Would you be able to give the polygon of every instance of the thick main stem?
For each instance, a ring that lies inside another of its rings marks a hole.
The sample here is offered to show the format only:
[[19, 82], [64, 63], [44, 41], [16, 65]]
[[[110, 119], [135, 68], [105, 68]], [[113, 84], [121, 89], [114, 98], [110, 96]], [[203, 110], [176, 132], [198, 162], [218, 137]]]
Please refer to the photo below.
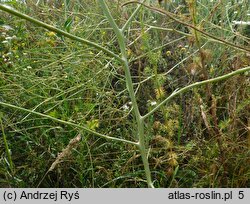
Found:
[[146, 176], [147, 180], [148, 187], [153, 188], [154, 188], [153, 181], [152, 183], [151, 173], [148, 160], [146, 149], [145, 142], [144, 125], [144, 121], [142, 117], [141, 116], [138, 126], [138, 132], [139, 142], [138, 146], [141, 156], [143, 163]]
[[144, 121], [141, 116], [136, 99], [136, 98], [131, 75], [128, 62], [126, 48], [125, 38], [124, 34], [124, 30], [120, 29], [119, 29], [110, 12], [105, 2], [105, 0], [99, 0], [99, 2], [102, 8], [104, 13], [112, 27], [117, 37], [120, 49], [123, 62], [123, 66], [125, 74], [127, 90], [128, 90], [131, 100], [133, 109], [136, 119], [137, 124], [138, 138], [137, 138], [139, 141], [137, 146], [140, 152], [142, 159], [146, 176], [147, 180], [148, 187], [154, 187], [152, 182], [150, 169], [146, 151], [145, 143], [144, 126]]
[[134, 91], [132, 79], [130, 71], [125, 48], [125, 43], [124, 39], [125, 39], [124, 35], [121, 31], [120, 33], [121, 35], [120, 39], [122, 39], [119, 44], [120, 44], [121, 54], [122, 52], [122, 58], [124, 61], [124, 68], [127, 88], [130, 96], [134, 111], [136, 119], [137, 125], [138, 137], [139, 141], [138, 146], [142, 159], [146, 176], [147, 180], [148, 187], [153, 188], [154, 188], [151, 177], [151, 173], [147, 156], [145, 144], [144, 125], [144, 120], [143, 120], [139, 111], [138, 104], [136, 100], [135, 91]]
[[146, 176], [148, 187], [153, 188], [154, 188], [151, 177], [151, 173], [147, 156], [145, 142], [144, 125], [144, 121], [140, 114], [138, 107], [137, 101], [136, 100], [135, 93], [133, 88], [132, 79], [130, 72], [129, 67], [126, 56], [123, 56], [124, 60], [124, 67], [126, 79], [127, 87], [129, 94], [131, 98], [132, 103], [134, 110], [135, 115], [137, 123], [138, 138], [139, 142], [138, 144], [138, 148], [140, 152], [144, 167], [144, 169]]

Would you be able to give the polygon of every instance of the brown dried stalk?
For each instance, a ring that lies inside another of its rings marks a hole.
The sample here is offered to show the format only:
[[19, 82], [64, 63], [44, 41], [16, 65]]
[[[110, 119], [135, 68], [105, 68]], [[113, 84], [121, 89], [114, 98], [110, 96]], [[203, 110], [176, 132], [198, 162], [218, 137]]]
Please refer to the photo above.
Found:
[[79, 133], [75, 138], [71, 139], [69, 143], [66, 148], [61, 151], [58, 155], [56, 159], [52, 164], [41, 180], [37, 186], [38, 188], [46, 176], [49, 172], [54, 170], [58, 164], [62, 162], [63, 160], [71, 155], [72, 151], [72, 149], [76, 147], [79, 143], [81, 140], [81, 136]]
[[52, 164], [49, 169], [48, 172], [53, 171], [57, 165], [63, 161], [63, 159], [69, 156], [70, 156], [71, 153], [73, 148], [77, 146], [78, 145], [80, 140], [81, 140], [81, 136], [79, 133], [75, 138], [71, 139], [69, 143], [65, 149], [63, 149], [61, 153], [59, 153], [56, 159]]

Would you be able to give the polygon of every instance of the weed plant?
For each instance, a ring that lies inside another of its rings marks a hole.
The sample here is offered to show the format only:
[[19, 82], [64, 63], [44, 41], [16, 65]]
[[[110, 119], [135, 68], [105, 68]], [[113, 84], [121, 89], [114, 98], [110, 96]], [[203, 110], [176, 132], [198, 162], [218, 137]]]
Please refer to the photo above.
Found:
[[25, 5], [13, 0], [4, 3], [16, 9], [7, 8], [0, 0], [0, 136], [0, 187], [173, 187], [250, 187], [249, 149], [250, 145], [250, 88], [249, 73], [250, 67], [249, 26], [234, 25], [232, 21], [249, 21], [250, 10], [247, 1], [211, 1], [195, 0], [163, 1], [159, 6], [158, 1], [142, 1], [144, 5], [133, 2], [100, 0], [96, 1], [26, 1]]

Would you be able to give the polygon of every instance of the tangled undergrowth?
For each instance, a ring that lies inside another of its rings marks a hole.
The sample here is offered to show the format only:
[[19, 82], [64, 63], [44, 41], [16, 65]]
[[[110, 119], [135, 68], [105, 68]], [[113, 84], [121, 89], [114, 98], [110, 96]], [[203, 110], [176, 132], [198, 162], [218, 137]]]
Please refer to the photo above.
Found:
[[[35, 26], [28, 22], [0, 11], [0, 101], [35, 111], [66, 121], [86, 126], [90, 129], [117, 137], [132, 140], [136, 124], [132, 113], [131, 104], [125, 81], [123, 69], [117, 61], [103, 53], [54, 33]], [[250, 88], [249, 71], [227, 80], [194, 89], [173, 99], [171, 103], [163, 106], [146, 120], [145, 131], [148, 148], [147, 153], [155, 187], [250, 187]], [[110, 141], [92, 135], [73, 127], [32, 114], [1, 106], [0, 113], [1, 138], [0, 143], [0, 187], [146, 187], [143, 165], [140, 158], [140, 154], [133, 145]], [[127, 54], [140, 112], [146, 114], [175, 90], [198, 81], [210, 79], [250, 65], [250, 51], [240, 50], [211, 38], [208, 38], [195, 30], [143, 6], [127, 30]], [[235, 25], [232, 21], [249, 21], [250, 8], [247, 1], [180, 1], [161, 1], [150, 1], [150, 5], [157, 9], [169, 12], [181, 21], [194, 26], [205, 32], [243, 48], [248, 48], [250, 43], [249, 25]], [[90, 40], [115, 51], [119, 50], [115, 35], [96, 1], [58, 1], [40, 2], [37, 6], [33, 0], [23, 5], [13, 0], [7, 3], [20, 11], [83, 38]], [[126, 1], [107, 1], [113, 15], [118, 25], [123, 25], [134, 10], [135, 5], [121, 6]]]

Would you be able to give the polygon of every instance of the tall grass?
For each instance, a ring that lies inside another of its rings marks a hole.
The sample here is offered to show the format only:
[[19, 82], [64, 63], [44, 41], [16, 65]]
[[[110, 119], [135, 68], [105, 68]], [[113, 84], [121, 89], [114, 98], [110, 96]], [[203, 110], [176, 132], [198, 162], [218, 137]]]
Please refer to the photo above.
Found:
[[[98, 0], [98, 4], [82, 2], [47, 5], [30, 5], [29, 10], [24, 6], [13, 4], [20, 10], [27, 12], [36, 11], [36, 18], [1, 4], [0, 9], [12, 15], [17, 27], [8, 31], [10, 35], [19, 35], [4, 44], [2, 65], [4, 69], [1, 79], [3, 99], [0, 103], [4, 112], [2, 132], [8, 134], [12, 139], [8, 140], [14, 155], [11, 170], [15, 176], [15, 182], [8, 179], [4, 182], [11, 186], [37, 186], [127, 187], [149, 187], [200, 186], [204, 187], [247, 186], [249, 181], [247, 168], [241, 168], [241, 163], [247, 160], [247, 153], [241, 152], [240, 148], [246, 149], [245, 138], [248, 133], [237, 120], [246, 125], [248, 121], [239, 118], [240, 107], [248, 107], [249, 96], [247, 74], [250, 69], [248, 60], [249, 50], [245, 44], [249, 38], [234, 31], [229, 16], [219, 22], [218, 15], [224, 7], [223, 1], [219, 4], [205, 3], [201, 1], [189, 1], [179, 7], [174, 3], [166, 10], [158, 7], [136, 2], [130, 2], [123, 5], [111, 5], [109, 1]], [[69, 149], [73, 152], [60, 159], [66, 171], [61, 171], [60, 164], [51, 170], [51, 166], [58, 160], [57, 153], [62, 152], [70, 146], [69, 140], [79, 134], [83, 138], [80, 145]], [[225, 87], [226, 94], [217, 88], [228, 84], [220, 82], [230, 78], [231, 84], [235, 84], [236, 75], [242, 80], [239, 88]], [[229, 162], [234, 158], [229, 153], [238, 151], [239, 155], [235, 160], [238, 166], [233, 169]], [[58, 25], [46, 18], [52, 6]], [[242, 171], [236, 180], [235, 171]], [[118, 8], [122, 16], [112, 11]], [[228, 97], [229, 103], [219, 97]], [[237, 102], [237, 94], [243, 101]], [[222, 107], [230, 107], [226, 113]], [[35, 173], [40, 167], [41, 175]], [[29, 177], [29, 170], [34, 177]], [[21, 165], [25, 159], [26, 166]], [[213, 26], [218, 28], [214, 33]], [[87, 12], [83, 16], [81, 10]], [[40, 28], [34, 29], [33, 24]], [[214, 48], [219, 53], [212, 52]], [[228, 92], [233, 90], [233, 96]], [[73, 184], [68, 183], [73, 178]], [[64, 19], [59, 18], [63, 13]], [[231, 62], [232, 69], [228, 68]], [[5, 57], [8, 52], [10, 57]], [[233, 138], [237, 141], [234, 145]], [[246, 117], [247, 113], [240, 117]]]

